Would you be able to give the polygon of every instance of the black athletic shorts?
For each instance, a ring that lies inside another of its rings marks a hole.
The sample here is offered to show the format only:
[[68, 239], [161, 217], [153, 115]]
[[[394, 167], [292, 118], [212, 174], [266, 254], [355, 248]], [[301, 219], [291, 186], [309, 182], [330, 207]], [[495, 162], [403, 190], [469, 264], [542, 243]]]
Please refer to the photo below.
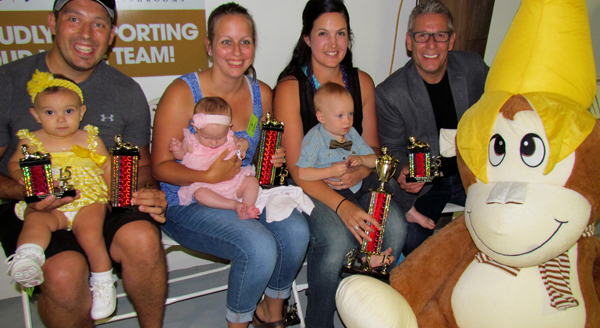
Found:
[[[5, 203], [0, 205], [0, 241], [7, 257], [15, 253], [17, 241], [23, 225], [23, 221], [18, 218], [14, 212], [14, 206], [16, 202]], [[148, 214], [133, 209], [113, 208], [111, 212], [108, 212], [104, 222], [103, 233], [107, 249], [109, 252], [111, 243], [117, 231], [125, 224], [136, 221], [144, 220], [156, 225], [156, 221]], [[85, 253], [78, 243], [72, 231], [60, 230], [52, 233], [51, 240], [45, 252], [46, 259], [63, 251], [77, 251], [85, 256]]]

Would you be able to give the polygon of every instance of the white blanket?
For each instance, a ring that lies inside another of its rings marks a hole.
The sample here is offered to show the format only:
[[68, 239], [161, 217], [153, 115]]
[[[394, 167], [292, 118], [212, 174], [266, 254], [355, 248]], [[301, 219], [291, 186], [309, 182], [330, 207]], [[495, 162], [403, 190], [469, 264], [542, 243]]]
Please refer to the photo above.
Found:
[[267, 212], [266, 220], [268, 223], [281, 221], [288, 217], [295, 208], [302, 212], [310, 214], [315, 206], [308, 196], [304, 193], [300, 187], [294, 186], [281, 186], [268, 189], [260, 189], [257, 201], [255, 206], [262, 212], [266, 206]]

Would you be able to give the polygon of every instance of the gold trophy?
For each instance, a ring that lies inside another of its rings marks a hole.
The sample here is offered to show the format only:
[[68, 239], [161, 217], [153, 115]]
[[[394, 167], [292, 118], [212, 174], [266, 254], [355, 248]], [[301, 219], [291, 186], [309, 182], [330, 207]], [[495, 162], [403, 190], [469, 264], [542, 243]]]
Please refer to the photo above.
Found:
[[[380, 231], [365, 232], [372, 240], [363, 239], [363, 241], [359, 252], [352, 250], [346, 255], [347, 263], [342, 269], [343, 275], [356, 274], [363, 274], [373, 276], [377, 278], [387, 280], [388, 278], [386, 258], [383, 259], [380, 272], [375, 272], [370, 264], [370, 259], [372, 255], [381, 255], [381, 251], [390, 202], [393, 194], [385, 190], [385, 185], [393, 176], [396, 170], [399, 160], [395, 158], [387, 153], [387, 147], [382, 147], [382, 155], [377, 159], [375, 168], [380, 184], [379, 188], [375, 190], [371, 189], [368, 214], [375, 218], [381, 227]], [[362, 258], [365, 254], [365, 258], [357, 269], [355, 263], [358, 258]]]
[[426, 143], [421, 141], [417, 141], [413, 135], [409, 137], [410, 144], [407, 149], [409, 164], [409, 174], [406, 178], [406, 182], [430, 182], [442, 178], [442, 174], [438, 171], [441, 165], [441, 160], [439, 156], [432, 159], [430, 151], [430, 146]]
[[[256, 167], [256, 176], [262, 188], [271, 188], [280, 185], [285, 185], [285, 178], [288, 174], [286, 167], [277, 168], [270, 162], [273, 155], [280, 146], [281, 142], [281, 138], [284, 130], [284, 124], [273, 118], [270, 113], [266, 113], [266, 122], [261, 122], [261, 132], [260, 143], [258, 149], [258, 155], [259, 155]], [[277, 176], [281, 176], [279, 180], [275, 180]]]
[[137, 189], [138, 168], [138, 164], [140, 153], [138, 147], [128, 143], [124, 143], [121, 135], [115, 136], [116, 147], [111, 149], [110, 152], [112, 158], [111, 167], [111, 192], [110, 199], [112, 207], [132, 207], [131, 201], [134, 193]]
[[76, 194], [74, 187], [75, 186], [68, 184], [72, 174], [71, 171], [71, 166], [68, 166], [64, 168], [59, 168], [59, 175], [57, 179], [61, 182], [58, 187], [54, 189], [54, 193], [57, 198], [70, 197], [74, 197]]

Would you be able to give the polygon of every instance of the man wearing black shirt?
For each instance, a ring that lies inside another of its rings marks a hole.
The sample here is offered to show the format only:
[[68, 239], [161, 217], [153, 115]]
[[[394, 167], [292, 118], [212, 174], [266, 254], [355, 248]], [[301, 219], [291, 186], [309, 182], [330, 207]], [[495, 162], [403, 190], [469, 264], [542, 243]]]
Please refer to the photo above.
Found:
[[455, 157], [447, 158], [443, 156], [441, 170], [445, 177], [443, 184], [436, 185], [415, 182], [407, 184], [408, 166], [407, 149], [410, 135], [414, 135], [417, 140], [429, 144], [432, 157], [440, 155], [440, 129], [456, 130], [457, 125], [464, 112], [483, 95], [486, 76], [489, 68], [477, 54], [468, 52], [451, 52], [456, 36], [453, 30], [453, 21], [451, 12], [439, 1], [429, 1], [420, 4], [414, 8], [410, 16], [406, 38], [407, 49], [412, 52], [412, 58], [406, 65], [395, 72], [376, 88], [378, 127], [381, 144], [388, 147], [388, 152], [400, 160], [395, 179], [391, 180], [388, 187], [394, 194], [394, 199], [406, 214], [409, 225], [407, 237], [403, 252], [406, 256], [433, 233], [433, 228], [447, 202], [464, 205], [465, 193], [459, 176]]

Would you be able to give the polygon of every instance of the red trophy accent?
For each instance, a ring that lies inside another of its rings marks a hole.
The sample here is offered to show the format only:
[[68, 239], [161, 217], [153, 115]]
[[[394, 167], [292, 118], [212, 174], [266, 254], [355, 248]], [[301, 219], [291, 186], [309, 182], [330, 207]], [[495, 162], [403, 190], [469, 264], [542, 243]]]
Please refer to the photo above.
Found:
[[441, 162], [439, 156], [435, 158], [433, 164], [430, 152], [430, 146], [426, 143], [417, 140], [413, 135], [409, 137], [410, 144], [407, 149], [409, 164], [409, 174], [406, 179], [407, 182], [431, 182], [435, 179], [442, 179], [439, 169]]
[[259, 155], [256, 168], [256, 175], [261, 187], [266, 188], [270, 188], [279, 185], [283, 185], [285, 178], [287, 175], [287, 169], [283, 168], [279, 176], [281, 177], [280, 181], [276, 181], [277, 169], [271, 162], [272, 157], [280, 146], [281, 142], [281, 137], [284, 130], [284, 124], [272, 118], [270, 113], [266, 113], [266, 122], [261, 122], [261, 133], [260, 144], [258, 150]]
[[116, 148], [109, 150], [112, 156], [111, 169], [111, 205], [114, 207], [128, 207], [132, 206], [131, 202], [133, 195], [137, 188], [138, 164], [140, 153], [138, 147], [128, 143], [123, 143], [120, 135], [115, 136]]
[[19, 165], [23, 171], [23, 175], [26, 192], [25, 201], [28, 203], [38, 202], [53, 193], [53, 181], [51, 167], [51, 155], [46, 153], [37, 152], [29, 153], [27, 145], [23, 145], [21, 149], [22, 152], [25, 157], [19, 160]]

